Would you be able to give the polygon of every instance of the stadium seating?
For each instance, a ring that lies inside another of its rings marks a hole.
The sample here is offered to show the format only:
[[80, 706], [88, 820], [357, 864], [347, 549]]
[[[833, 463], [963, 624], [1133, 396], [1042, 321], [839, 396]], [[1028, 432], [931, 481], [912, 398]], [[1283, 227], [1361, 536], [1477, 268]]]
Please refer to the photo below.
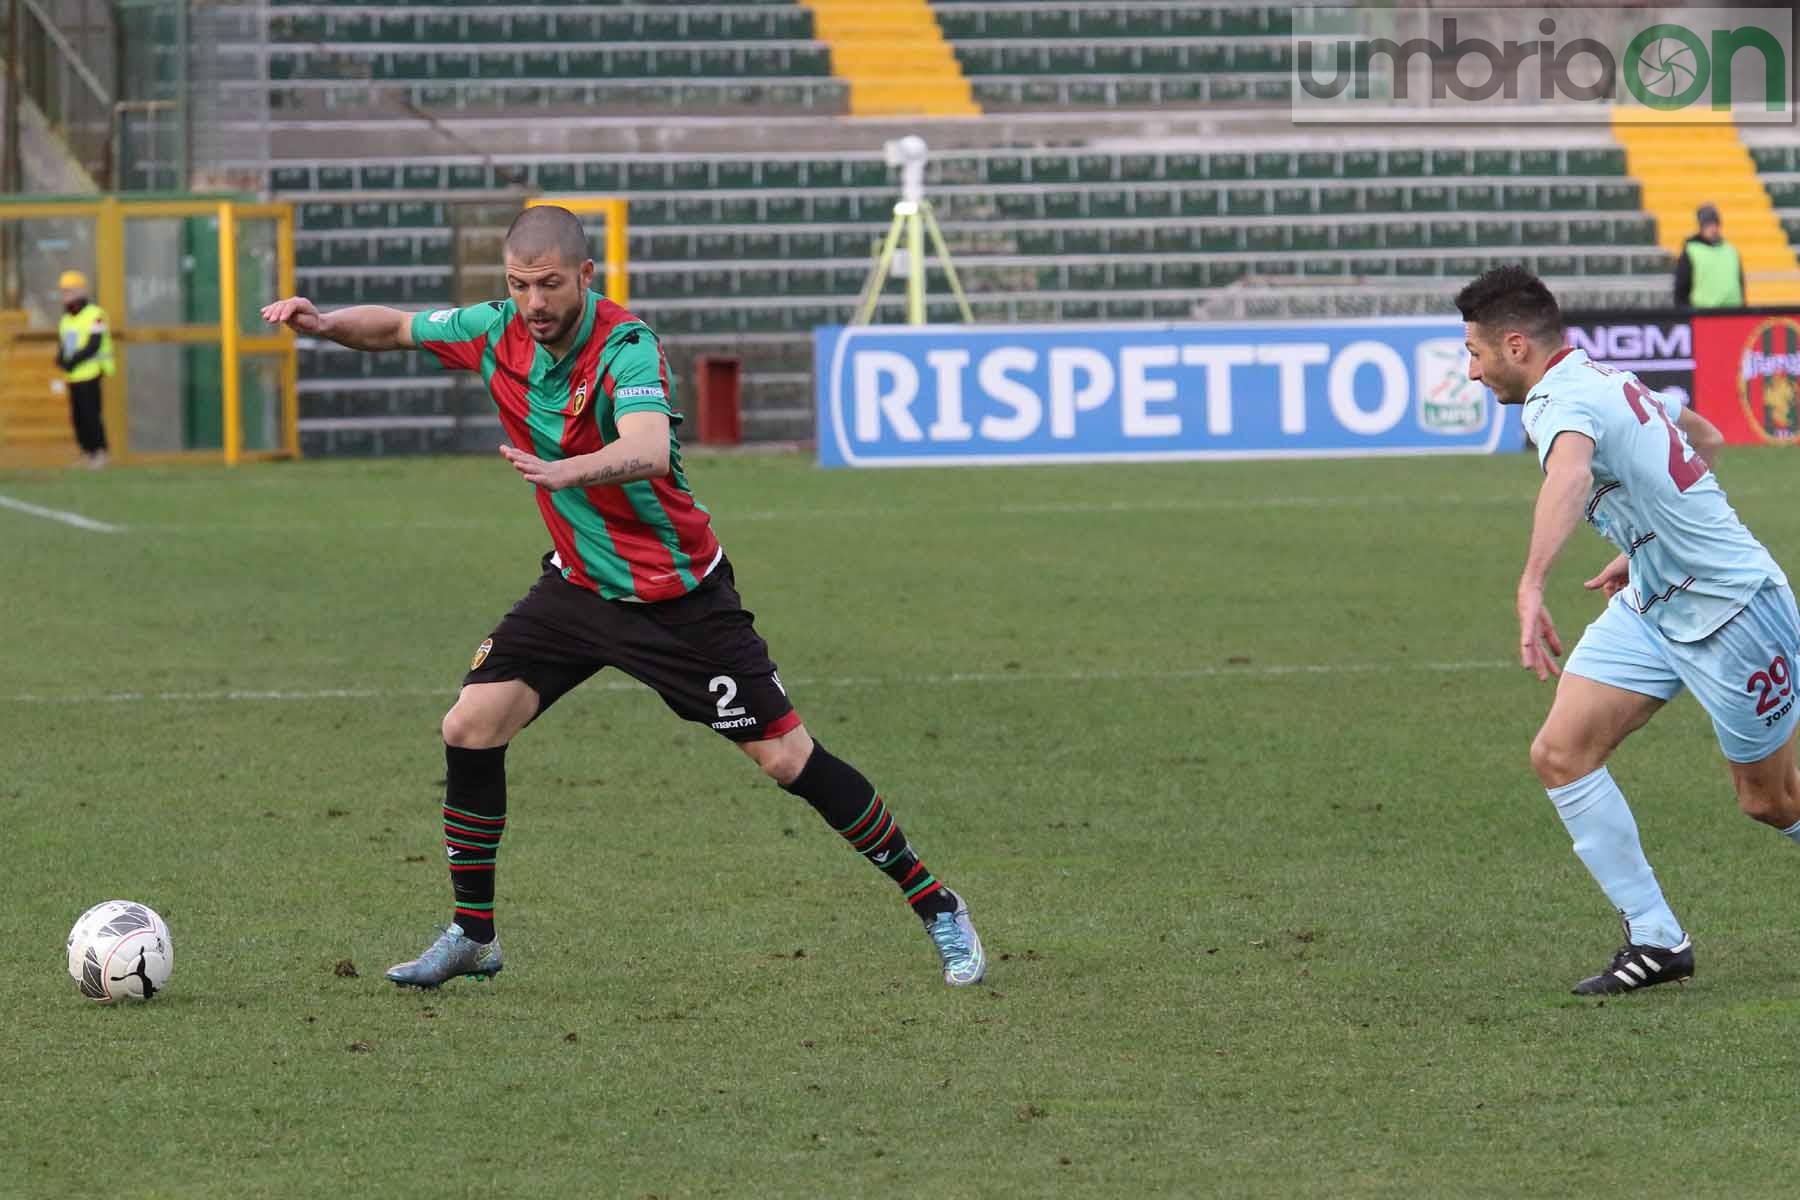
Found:
[[[298, 204], [301, 287], [321, 303], [384, 302], [419, 307], [497, 294], [497, 230], [528, 194], [617, 193], [630, 199], [631, 305], [669, 335], [679, 373], [694, 352], [727, 351], [746, 358], [746, 423], [753, 436], [809, 434], [809, 329], [847, 318], [890, 218], [899, 180], [875, 149], [884, 130], [862, 139], [764, 137], [757, 114], [829, 116], [849, 111], [855, 88], [870, 89], [869, 29], [853, 2], [536, 3], [503, 10], [459, 0], [438, 4], [272, 3], [267, 64], [280, 115], [340, 120], [364, 130], [418, 112], [446, 122], [497, 114], [570, 120], [568, 135], [450, 155], [437, 135], [387, 139], [378, 152], [344, 149], [257, 166], [272, 193]], [[955, 60], [989, 114], [1019, 110], [1018, 125], [997, 117], [988, 141], [957, 133], [958, 149], [934, 149], [928, 189], [978, 320], [1185, 319], [1230, 297], [1232, 315], [1403, 315], [1441, 311], [1456, 282], [1497, 261], [1525, 261], [1566, 289], [1627, 289], [1646, 300], [1663, 294], [1671, 262], [1621, 148], [1605, 135], [1472, 139], [1421, 133], [1305, 136], [1270, 118], [1263, 135], [1175, 136], [1118, 121], [1119, 110], [1204, 108], [1241, 116], [1286, 106], [1290, 10], [1284, 6], [1096, 0], [958, 0], [930, 5]], [[441, 446], [447, 418], [483, 407], [412, 356], [379, 358], [308, 346], [304, 353], [305, 411], [315, 425], [385, 413], [402, 439]], [[656, 111], [737, 116], [745, 133], [667, 148], [647, 128], [598, 149], [578, 135], [581, 120]], [[1757, 153], [1789, 232], [1800, 228], [1800, 163], [1781, 145]], [[934, 265], [928, 315], [953, 320], [958, 313]], [[891, 280], [879, 313], [898, 319], [901, 284]], [[336, 449], [365, 435], [348, 426], [330, 433]], [[1061, 123], [1104, 108], [1093, 130]]]
[[835, 114], [847, 111], [848, 86], [833, 76], [830, 52], [815, 37], [813, 13], [793, 2], [737, 3], [715, 5], [535, 5], [503, 9], [456, 4], [273, 5], [268, 45], [247, 42], [237, 49], [247, 56], [264, 55], [275, 109], [293, 115], [366, 110], [482, 111], [741, 112], [746, 106], [774, 111]]
[[[1495, 262], [1523, 260], [1563, 280], [1648, 276], [1659, 290], [1670, 266], [1614, 146], [1514, 148], [1435, 145], [1276, 149], [1265, 143], [1239, 149], [971, 149], [933, 157], [930, 192], [978, 320], [1184, 319], [1211, 293], [1247, 281], [1332, 285], [1382, 278], [1383, 288], [1346, 288], [1326, 312], [1378, 315], [1440, 310], [1445, 288]], [[746, 414], [753, 432], [807, 433], [806, 336], [813, 326], [845, 320], [867, 275], [873, 243], [888, 225], [897, 181], [881, 157], [860, 153], [790, 157], [729, 155], [440, 158], [298, 164], [274, 168], [270, 185], [299, 205], [297, 256], [304, 288], [320, 303], [384, 302], [418, 307], [494, 294], [500, 286], [494, 231], [527, 192], [617, 192], [631, 199], [631, 305], [672, 338], [678, 372], [697, 351], [728, 349], [750, 359]], [[457, 401], [442, 388], [405, 383], [431, 364], [322, 350], [306, 355], [307, 413], [317, 419], [368, 411], [430, 418]], [[956, 320], [954, 304], [934, 268], [929, 311], [934, 320]], [[884, 299], [886, 319], [899, 319], [896, 284]], [[401, 428], [402, 437], [450, 436]]]

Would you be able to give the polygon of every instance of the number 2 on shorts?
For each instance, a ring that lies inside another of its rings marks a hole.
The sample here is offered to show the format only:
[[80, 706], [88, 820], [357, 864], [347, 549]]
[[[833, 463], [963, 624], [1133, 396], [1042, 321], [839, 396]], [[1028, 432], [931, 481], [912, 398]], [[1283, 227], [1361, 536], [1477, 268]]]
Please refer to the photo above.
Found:
[[738, 688], [736, 682], [730, 677], [721, 675], [710, 680], [708, 686], [709, 692], [718, 694], [717, 709], [719, 717], [723, 719], [735, 718], [745, 714], [746, 708], [732, 705], [737, 696]]

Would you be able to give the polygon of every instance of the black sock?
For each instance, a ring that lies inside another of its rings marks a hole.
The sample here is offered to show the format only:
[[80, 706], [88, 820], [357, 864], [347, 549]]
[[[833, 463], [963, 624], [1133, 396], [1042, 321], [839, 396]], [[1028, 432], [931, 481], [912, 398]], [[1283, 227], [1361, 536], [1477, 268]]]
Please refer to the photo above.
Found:
[[917, 915], [927, 922], [940, 913], [955, 911], [955, 895], [937, 881], [922, 863], [871, 783], [856, 768], [832, 755], [817, 741], [800, 775], [784, 789], [807, 800], [828, 824], [859, 853], [896, 883]]
[[446, 745], [447, 783], [443, 814], [445, 840], [455, 904], [453, 919], [473, 941], [485, 943], [495, 938], [494, 918], [495, 867], [498, 847], [504, 831], [506, 807], [505, 746], [483, 749], [470, 749]]

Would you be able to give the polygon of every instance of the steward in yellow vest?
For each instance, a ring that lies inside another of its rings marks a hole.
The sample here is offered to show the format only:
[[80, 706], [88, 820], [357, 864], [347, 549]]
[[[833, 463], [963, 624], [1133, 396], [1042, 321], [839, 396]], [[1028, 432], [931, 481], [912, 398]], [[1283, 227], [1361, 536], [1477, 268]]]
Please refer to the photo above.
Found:
[[1697, 212], [1699, 230], [1684, 245], [1677, 263], [1674, 282], [1674, 298], [1678, 306], [1700, 309], [1741, 307], [1745, 305], [1745, 289], [1742, 265], [1737, 249], [1723, 239], [1719, 212], [1713, 204], [1704, 204]]
[[96, 467], [106, 465], [107, 442], [102, 420], [101, 380], [115, 372], [111, 338], [103, 310], [90, 299], [88, 279], [79, 271], [64, 271], [58, 281], [65, 313], [60, 321], [56, 365], [66, 372], [74, 432], [87, 466]]

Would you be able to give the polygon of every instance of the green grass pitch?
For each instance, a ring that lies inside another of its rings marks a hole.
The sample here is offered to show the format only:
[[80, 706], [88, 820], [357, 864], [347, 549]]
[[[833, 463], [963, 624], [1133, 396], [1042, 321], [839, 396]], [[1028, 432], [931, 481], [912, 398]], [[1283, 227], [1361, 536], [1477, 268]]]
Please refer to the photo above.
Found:
[[[895, 890], [729, 746], [614, 675], [579, 689], [513, 745], [511, 821], [498, 874], [507, 968], [495, 983], [399, 994], [380, 971], [421, 948], [449, 909], [436, 809], [443, 767], [436, 725], [475, 646], [533, 578], [545, 539], [526, 488], [498, 458], [0, 475], [0, 496], [123, 526], [108, 535], [0, 508], [0, 816], [6, 853], [0, 945], [0, 1195], [198, 1197], [1549, 1196], [1659, 1184], [1706, 1196], [1791, 1196], [1800, 1159], [1786, 1120], [1800, 1075], [1799, 851], [1736, 813], [1707, 721], [1688, 698], [1671, 705], [1614, 763], [1671, 900], [1697, 938], [1695, 983], [1600, 1004], [1567, 993], [1616, 948], [1618, 929], [1529, 771], [1525, 750], [1551, 693], [1513, 665], [1512, 597], [1538, 474], [1528, 457], [835, 473], [782, 457], [699, 457], [691, 471], [808, 726], [877, 782], [931, 867], [968, 895], [993, 960], [987, 985], [953, 992]], [[80, 999], [62, 964], [64, 932], [86, 905], [115, 896], [152, 903], [175, 931], [173, 985], [150, 1005], [104, 1008]], [[1800, 565], [1792, 455], [1728, 451], [1721, 474], [1742, 514], [1780, 559]], [[1553, 580], [1552, 609], [1570, 642], [1599, 607], [1578, 585], [1608, 554], [1581, 530]]]

